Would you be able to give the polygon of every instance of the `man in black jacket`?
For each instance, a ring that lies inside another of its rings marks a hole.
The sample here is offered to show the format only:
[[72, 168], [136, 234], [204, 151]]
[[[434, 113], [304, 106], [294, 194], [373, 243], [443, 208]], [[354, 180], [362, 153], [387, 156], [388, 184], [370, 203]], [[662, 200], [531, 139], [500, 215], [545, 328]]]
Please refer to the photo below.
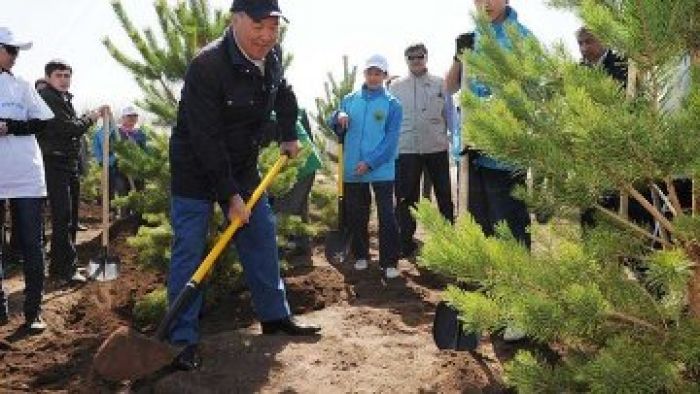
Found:
[[[628, 63], [626, 59], [618, 55], [608, 48], [584, 26], [576, 31], [576, 36], [582, 57], [581, 64], [591, 67], [600, 67], [612, 78], [619, 82], [623, 88], [627, 86], [628, 72]], [[629, 219], [651, 231], [655, 223], [654, 217], [635, 200], [630, 199], [628, 209]], [[692, 186], [689, 179], [681, 177], [673, 181], [682, 207], [690, 207], [692, 199]], [[602, 196], [599, 202], [601, 206], [611, 210], [619, 210], [619, 192], [608, 192]], [[583, 227], [590, 227], [595, 225], [594, 209], [585, 209], [581, 216], [581, 223]], [[645, 187], [639, 190], [648, 200], [652, 200], [652, 195], [650, 189]], [[660, 189], [665, 192], [666, 188], [663, 182], [658, 182]]]
[[74, 283], [83, 283], [87, 279], [77, 271], [77, 259], [74, 242], [74, 230], [70, 226], [77, 218], [77, 208], [74, 204], [75, 198], [70, 193], [78, 193], [75, 187], [79, 177], [78, 165], [80, 152], [80, 140], [107, 107], [103, 106], [79, 118], [71, 102], [72, 96], [69, 92], [72, 75], [72, 68], [62, 60], [52, 60], [45, 65], [45, 77], [48, 85], [38, 92], [56, 116], [49, 121], [43, 133], [36, 135], [44, 158], [48, 196], [50, 206], [52, 230], [51, 239], [51, 263], [48, 271], [54, 278]]
[[[217, 201], [230, 220], [238, 216], [244, 224], [234, 239], [257, 315], [262, 324], [262, 334], [312, 335], [319, 331], [318, 327], [300, 325], [292, 318], [279, 270], [274, 217], [266, 197], [262, 198], [252, 210], [248, 211], [244, 203], [260, 180], [257, 163], [260, 145], [271, 111], [275, 111], [280, 133], [280, 149], [294, 157], [300, 151], [295, 129], [298, 108], [294, 93], [284, 79], [281, 48], [277, 44], [282, 16], [276, 0], [235, 0], [231, 6], [232, 15], [231, 24], [222, 37], [203, 48], [192, 61], [186, 73], [177, 119], [170, 142], [170, 157], [172, 188], [171, 212], [174, 237], [168, 283], [168, 299], [172, 303], [200, 263], [205, 253], [207, 232], [213, 204]], [[202, 301], [200, 296], [179, 317], [170, 331], [170, 343], [185, 347], [175, 361], [175, 366], [182, 369], [195, 369], [200, 363], [197, 347], [199, 339], [198, 319]]]
[[608, 48], [584, 26], [577, 30], [576, 35], [577, 40], [582, 57], [581, 63], [588, 66], [601, 66], [612, 78], [626, 86], [627, 80], [627, 60], [621, 57]]

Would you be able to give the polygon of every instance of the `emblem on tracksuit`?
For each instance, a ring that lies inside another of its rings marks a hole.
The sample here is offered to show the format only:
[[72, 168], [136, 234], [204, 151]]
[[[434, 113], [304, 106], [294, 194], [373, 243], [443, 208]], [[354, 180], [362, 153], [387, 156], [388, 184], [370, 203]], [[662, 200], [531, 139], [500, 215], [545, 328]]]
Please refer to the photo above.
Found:
[[374, 118], [377, 122], [381, 122], [385, 119], [386, 115], [384, 112], [385, 111], [377, 110], [373, 113]]

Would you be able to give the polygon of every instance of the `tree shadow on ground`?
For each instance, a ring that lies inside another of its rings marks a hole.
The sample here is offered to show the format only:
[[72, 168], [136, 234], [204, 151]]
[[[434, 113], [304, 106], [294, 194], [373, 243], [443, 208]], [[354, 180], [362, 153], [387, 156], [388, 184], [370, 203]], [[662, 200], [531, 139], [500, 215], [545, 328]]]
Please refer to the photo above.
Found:
[[351, 261], [333, 266], [343, 277], [346, 284], [352, 289], [353, 297], [351, 304], [357, 306], [366, 306], [388, 310], [395, 314], [400, 316], [403, 322], [410, 327], [415, 327], [431, 323], [435, 305], [426, 299], [426, 289], [414, 283], [408, 275], [404, 273], [400, 277], [393, 279], [386, 279], [381, 269], [376, 262], [371, 262], [368, 269], [361, 271], [355, 270]]

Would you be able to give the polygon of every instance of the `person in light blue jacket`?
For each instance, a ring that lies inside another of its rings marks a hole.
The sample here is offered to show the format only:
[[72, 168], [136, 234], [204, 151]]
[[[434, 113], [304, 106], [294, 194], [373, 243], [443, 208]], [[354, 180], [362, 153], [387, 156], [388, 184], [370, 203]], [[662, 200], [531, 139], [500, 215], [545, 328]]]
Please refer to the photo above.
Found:
[[364, 71], [365, 82], [361, 89], [346, 96], [341, 102], [339, 110], [334, 113], [330, 122], [333, 129], [344, 134], [344, 196], [348, 214], [347, 219], [348, 227], [352, 236], [352, 251], [355, 257], [355, 269], [364, 270], [368, 268], [369, 254], [369, 242], [368, 225], [371, 201], [370, 188], [374, 191], [378, 214], [379, 226], [379, 262], [386, 278], [391, 279], [400, 276], [397, 266], [399, 255], [399, 233], [394, 211], [395, 206], [394, 198], [395, 162], [398, 155], [398, 143], [402, 117], [402, 108], [400, 102], [384, 88], [383, 82], [387, 76], [388, 64], [384, 56], [374, 55], [367, 60]]
[[[144, 150], [147, 150], [147, 136], [138, 126], [139, 116], [137, 110], [132, 106], [127, 106], [122, 110], [121, 117], [121, 122], [118, 128], [115, 124], [110, 124], [110, 137], [109, 162], [110, 172], [109, 187], [110, 201], [116, 196], [127, 195], [132, 187], [131, 183], [126, 175], [119, 170], [115, 153], [113, 149], [114, 145], [117, 141], [129, 141], [135, 144]], [[103, 161], [103, 145], [104, 133], [103, 128], [99, 128], [94, 135], [92, 141], [92, 150], [93, 156], [97, 163], [101, 166]], [[137, 189], [141, 189], [143, 185], [143, 180], [135, 179], [133, 184]]]

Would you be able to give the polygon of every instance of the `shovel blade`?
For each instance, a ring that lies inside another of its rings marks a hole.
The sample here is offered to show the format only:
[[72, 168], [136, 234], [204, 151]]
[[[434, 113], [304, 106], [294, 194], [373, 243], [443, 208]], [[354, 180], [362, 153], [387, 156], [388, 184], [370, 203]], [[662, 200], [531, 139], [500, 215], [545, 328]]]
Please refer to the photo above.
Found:
[[106, 259], [98, 259], [96, 260], [90, 260], [88, 264], [87, 271], [88, 278], [102, 282], [111, 281], [117, 279], [119, 275], [119, 262]]
[[478, 347], [479, 339], [479, 334], [472, 332], [465, 332], [464, 328], [459, 319], [458, 312], [444, 301], [441, 301], [437, 306], [435, 313], [433, 327], [433, 338], [437, 347], [442, 350], [473, 351]]
[[341, 264], [347, 260], [350, 244], [350, 236], [346, 231], [336, 230], [328, 234], [325, 241], [325, 256], [328, 262], [332, 264]]
[[109, 336], [97, 351], [93, 360], [94, 370], [103, 378], [110, 381], [119, 381], [140, 379], [157, 371], [170, 364], [177, 354], [177, 349], [166, 343], [145, 336], [127, 327], [120, 327]]

